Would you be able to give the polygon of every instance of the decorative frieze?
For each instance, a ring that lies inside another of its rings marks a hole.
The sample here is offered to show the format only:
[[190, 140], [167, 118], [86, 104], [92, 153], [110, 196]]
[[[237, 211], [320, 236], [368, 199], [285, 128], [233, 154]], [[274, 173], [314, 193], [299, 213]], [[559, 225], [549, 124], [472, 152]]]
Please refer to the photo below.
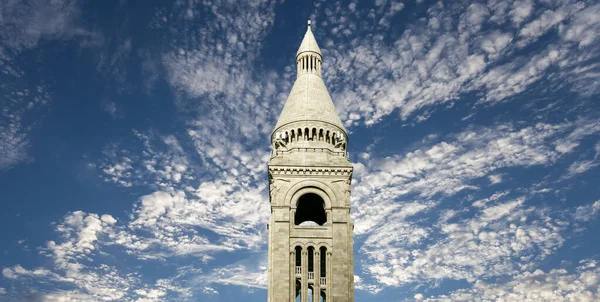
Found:
[[337, 168], [329, 167], [325, 168], [317, 167], [302, 167], [269, 167], [269, 173], [272, 175], [298, 175], [331, 176], [352, 176], [352, 168]]

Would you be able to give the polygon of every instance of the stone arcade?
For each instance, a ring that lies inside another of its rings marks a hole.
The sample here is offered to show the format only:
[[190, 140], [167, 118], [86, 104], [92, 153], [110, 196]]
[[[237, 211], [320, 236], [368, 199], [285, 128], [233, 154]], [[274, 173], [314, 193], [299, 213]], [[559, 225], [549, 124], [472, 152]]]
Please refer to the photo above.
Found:
[[271, 159], [268, 165], [270, 185], [271, 216], [268, 224], [269, 234], [268, 261], [268, 302], [294, 301], [309, 302], [309, 295], [315, 301], [330, 301], [341, 302], [354, 301], [353, 224], [350, 215], [350, 186], [353, 169], [347, 154], [347, 135], [321, 76], [322, 55], [311, 30], [309, 21], [307, 31], [296, 55], [297, 77], [271, 137], [272, 149]]

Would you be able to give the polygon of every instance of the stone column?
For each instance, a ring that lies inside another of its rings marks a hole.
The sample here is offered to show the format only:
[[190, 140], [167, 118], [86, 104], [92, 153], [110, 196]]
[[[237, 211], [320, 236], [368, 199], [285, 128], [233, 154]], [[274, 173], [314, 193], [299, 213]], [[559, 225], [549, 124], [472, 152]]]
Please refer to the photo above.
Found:
[[308, 302], [308, 253], [307, 249], [303, 249], [302, 252], [302, 256], [301, 265], [302, 269], [301, 280], [302, 287], [301, 288], [301, 297], [302, 297], [301, 301], [304, 302]]
[[313, 291], [313, 302], [317, 302], [320, 301], [320, 263], [321, 265], [320, 252], [318, 248], [318, 247], [314, 250], [313, 257], [314, 276]]
[[327, 251], [326, 264], [327, 268], [326, 277], [326, 287], [327, 291], [326, 292], [327, 298], [327, 302], [329, 302], [333, 301], [332, 284], [333, 284], [332, 257], [332, 252], [328, 250]]
[[295, 301], [296, 293], [296, 286], [295, 267], [296, 257], [295, 248], [294, 250], [290, 252], [290, 298], [289, 302]]

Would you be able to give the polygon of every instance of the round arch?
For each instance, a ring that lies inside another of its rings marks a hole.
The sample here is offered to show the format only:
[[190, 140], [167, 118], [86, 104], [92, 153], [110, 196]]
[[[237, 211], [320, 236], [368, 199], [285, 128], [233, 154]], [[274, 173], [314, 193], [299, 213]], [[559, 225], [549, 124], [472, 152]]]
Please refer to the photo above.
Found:
[[291, 209], [296, 209], [298, 200], [301, 196], [308, 193], [312, 193], [318, 195], [323, 199], [325, 206], [325, 210], [331, 210], [332, 204], [331, 200], [337, 197], [334, 192], [327, 184], [320, 181], [314, 180], [305, 180], [295, 184], [289, 188], [285, 196], [285, 204], [289, 205]]
[[291, 244], [290, 245], [290, 253], [295, 251], [295, 247], [297, 246], [304, 250], [311, 246], [315, 248], [320, 250], [323, 247], [330, 251], [332, 250], [332, 246], [328, 243], [323, 241], [316, 242], [314, 241], [311, 241], [307, 242], [295, 242]]

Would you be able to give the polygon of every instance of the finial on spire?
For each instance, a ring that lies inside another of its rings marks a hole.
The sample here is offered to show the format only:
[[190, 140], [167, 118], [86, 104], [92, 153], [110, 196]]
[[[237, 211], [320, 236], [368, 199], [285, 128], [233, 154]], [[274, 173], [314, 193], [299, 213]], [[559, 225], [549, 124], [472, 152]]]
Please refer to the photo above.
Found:
[[318, 46], [312, 31], [311, 27], [312, 23], [310, 19], [307, 21], [308, 25], [304, 37], [300, 46], [296, 54], [297, 59], [299, 55], [304, 52], [311, 52], [316, 54], [321, 57], [321, 52]]

